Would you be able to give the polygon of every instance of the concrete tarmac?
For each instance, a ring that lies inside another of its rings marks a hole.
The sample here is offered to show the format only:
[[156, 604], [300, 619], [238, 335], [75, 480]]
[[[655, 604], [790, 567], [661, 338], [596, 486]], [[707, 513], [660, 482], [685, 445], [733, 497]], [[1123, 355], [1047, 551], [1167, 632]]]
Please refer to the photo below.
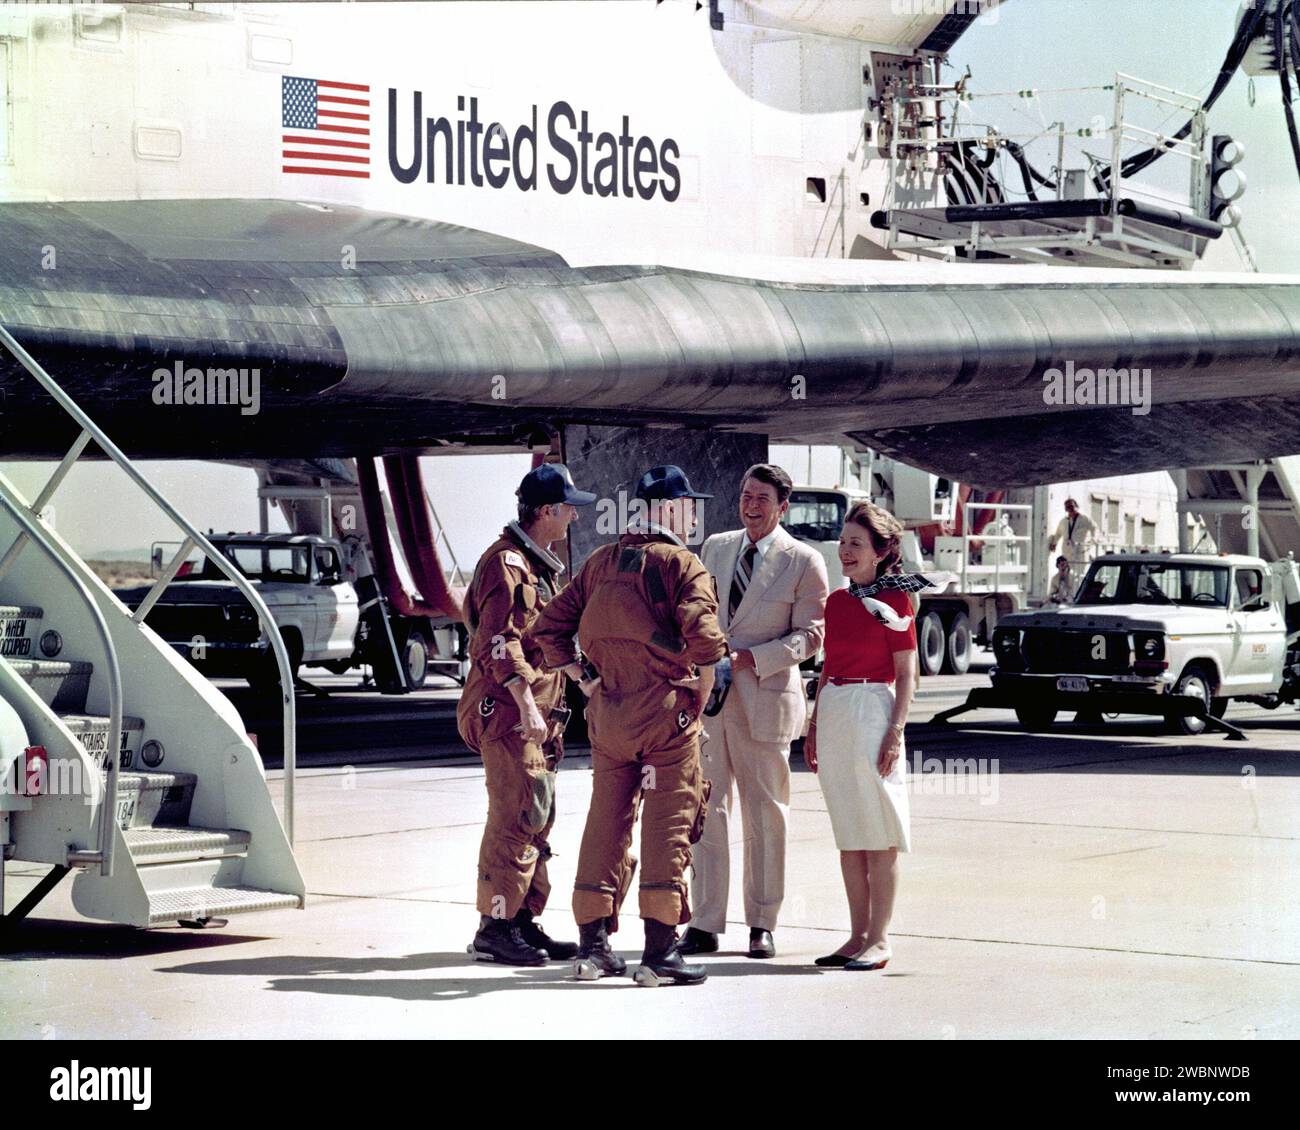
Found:
[[[748, 960], [740, 892], [741, 827], [733, 825], [733, 895], [723, 953], [703, 959], [711, 975], [703, 986], [640, 989], [627, 977], [592, 983], [573, 982], [567, 964], [523, 971], [470, 962], [464, 950], [475, 927], [474, 864], [486, 805], [481, 768], [457, 752], [444, 727], [432, 726], [423, 760], [383, 765], [384, 725], [357, 708], [343, 728], [359, 753], [352, 764], [303, 769], [298, 775], [297, 850], [310, 890], [308, 909], [234, 917], [224, 930], [137, 930], [78, 919], [66, 888], [57, 889], [22, 928], [20, 949], [0, 959], [0, 1037], [26, 1039], [626, 1037], [1031, 1038], [1296, 1038], [1300, 1025], [1300, 713], [1232, 708], [1251, 741], [1165, 737], [1155, 723], [1128, 719], [1028, 736], [1003, 712], [979, 712], [965, 729], [925, 724], [984, 677], [926, 679], [908, 730], [914, 851], [903, 857], [890, 965], [872, 974], [818, 969], [811, 961], [846, 940], [848, 917], [829, 822], [817, 780], [794, 754], [786, 899], [772, 961]], [[577, 937], [568, 902], [591, 782], [586, 757], [573, 752], [561, 771], [552, 873], [555, 895], [543, 922], [556, 937]], [[6, 902], [10, 908], [34, 885], [42, 869], [11, 862]], [[642, 944], [639, 920], [626, 918], [615, 945], [634, 964]], [[431, 715], [445, 714], [444, 691], [429, 693]], [[281, 773], [270, 772], [278, 802]]]

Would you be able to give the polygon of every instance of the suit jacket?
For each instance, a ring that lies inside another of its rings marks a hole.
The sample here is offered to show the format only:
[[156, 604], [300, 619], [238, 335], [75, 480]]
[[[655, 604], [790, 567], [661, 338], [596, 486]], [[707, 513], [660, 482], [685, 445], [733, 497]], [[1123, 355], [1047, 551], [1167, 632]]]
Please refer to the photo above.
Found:
[[802, 733], [807, 707], [798, 667], [803, 659], [815, 655], [822, 645], [826, 602], [829, 592], [826, 564], [818, 551], [798, 541], [778, 525], [774, 539], [749, 584], [733, 619], [728, 613], [729, 595], [737, 561], [747, 536], [743, 529], [709, 536], [699, 551], [702, 561], [716, 581], [719, 598], [719, 618], [732, 649], [748, 649], [754, 654], [755, 668], [734, 672], [727, 709], [732, 709], [731, 699], [738, 698], [754, 740], [789, 743]]

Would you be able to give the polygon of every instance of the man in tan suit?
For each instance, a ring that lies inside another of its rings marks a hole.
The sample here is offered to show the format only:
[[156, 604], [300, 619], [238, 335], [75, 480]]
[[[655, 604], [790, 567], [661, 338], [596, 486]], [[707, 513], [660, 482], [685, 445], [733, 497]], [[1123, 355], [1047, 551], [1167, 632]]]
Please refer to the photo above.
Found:
[[750, 928], [749, 957], [763, 958], [775, 956], [773, 936], [783, 896], [790, 777], [789, 744], [802, 733], [807, 708], [798, 664], [818, 651], [822, 644], [829, 577], [821, 554], [790, 536], [779, 524], [789, 505], [792, 481], [783, 468], [759, 463], [746, 472], [741, 489], [740, 516], [744, 529], [712, 535], [702, 544], [700, 556], [718, 586], [721, 623], [732, 651], [732, 682], [719, 713], [704, 720], [709, 740], [703, 750], [704, 772], [713, 785], [703, 835], [695, 851], [691, 925], [678, 948], [684, 953], [714, 953], [726, 923], [729, 882], [729, 820], [733, 783], [738, 791], [744, 832], [744, 898], [746, 921]]

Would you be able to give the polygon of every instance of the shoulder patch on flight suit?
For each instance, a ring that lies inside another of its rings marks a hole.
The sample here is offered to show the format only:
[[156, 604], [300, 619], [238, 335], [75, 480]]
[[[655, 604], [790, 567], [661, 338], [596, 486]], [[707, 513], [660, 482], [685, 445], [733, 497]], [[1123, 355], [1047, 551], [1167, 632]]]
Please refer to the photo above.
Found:
[[503, 561], [505, 565], [521, 569], [526, 571], [526, 564], [522, 555], [516, 551], [508, 550], [503, 555]]

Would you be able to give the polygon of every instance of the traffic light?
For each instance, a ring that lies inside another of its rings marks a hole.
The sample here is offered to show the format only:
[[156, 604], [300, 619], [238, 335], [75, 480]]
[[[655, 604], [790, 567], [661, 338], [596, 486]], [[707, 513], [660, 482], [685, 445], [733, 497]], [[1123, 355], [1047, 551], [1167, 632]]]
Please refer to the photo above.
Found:
[[1210, 188], [1210, 218], [1232, 228], [1241, 220], [1241, 211], [1232, 203], [1243, 195], [1247, 186], [1244, 172], [1237, 167], [1244, 157], [1244, 146], [1229, 135], [1214, 135], [1211, 144]]

